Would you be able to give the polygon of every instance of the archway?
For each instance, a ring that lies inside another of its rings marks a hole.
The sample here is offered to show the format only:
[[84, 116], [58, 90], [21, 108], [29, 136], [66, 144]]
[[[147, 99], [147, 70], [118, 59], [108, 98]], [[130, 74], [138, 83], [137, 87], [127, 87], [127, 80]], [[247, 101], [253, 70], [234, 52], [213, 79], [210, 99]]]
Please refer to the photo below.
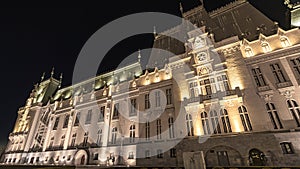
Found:
[[87, 151], [83, 150], [79, 150], [75, 155], [75, 159], [74, 164], [77, 165], [87, 165], [88, 161], [88, 155]]
[[251, 149], [249, 152], [249, 165], [252, 166], [265, 166], [267, 162], [267, 159], [264, 153], [261, 151], [257, 149]]

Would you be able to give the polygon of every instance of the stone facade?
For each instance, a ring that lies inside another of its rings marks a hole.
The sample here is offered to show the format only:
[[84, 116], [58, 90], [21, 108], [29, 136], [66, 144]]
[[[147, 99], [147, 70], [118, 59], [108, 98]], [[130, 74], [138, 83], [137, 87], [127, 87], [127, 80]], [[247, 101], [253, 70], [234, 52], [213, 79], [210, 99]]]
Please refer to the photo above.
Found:
[[[54, 78], [52, 73], [50, 78], [46, 80], [42, 79], [32, 91], [24, 106], [19, 109], [15, 127], [9, 137], [9, 142], [2, 159], [4, 164], [46, 164], [69, 165], [121, 165], [159, 167], [178, 167], [195, 168], [219, 166], [299, 166], [300, 141], [299, 137], [300, 117], [299, 97], [300, 91], [300, 32], [298, 28], [292, 29], [287, 31], [277, 28], [273, 34], [265, 35], [259, 32], [256, 39], [247, 39], [237, 35], [227, 36], [217, 42], [211, 32], [207, 32], [204, 25], [202, 27], [188, 30], [184, 53], [169, 57], [163, 67], [156, 67], [152, 69], [142, 70], [140, 62], [134, 63], [96, 77], [68, 87], [61, 88], [61, 81]], [[226, 12], [225, 8], [236, 9], [250, 5], [244, 1], [239, 1], [219, 10], [219, 14]], [[197, 13], [197, 8], [183, 15], [190, 17]], [[209, 17], [217, 17], [217, 10]]]

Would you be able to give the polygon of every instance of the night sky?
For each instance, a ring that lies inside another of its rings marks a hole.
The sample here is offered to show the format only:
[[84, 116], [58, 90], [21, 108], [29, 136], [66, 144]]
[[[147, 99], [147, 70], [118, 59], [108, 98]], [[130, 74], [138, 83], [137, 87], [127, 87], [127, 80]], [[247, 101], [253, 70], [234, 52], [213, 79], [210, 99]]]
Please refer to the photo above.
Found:
[[[91, 35], [107, 23], [122, 16], [138, 12], [162, 12], [174, 14], [180, 16], [179, 7], [179, 0], [152, 0], [150, 1], [144, 0], [139, 3], [128, 1], [120, 1], [112, 0], [108, 2], [102, 2], [97, 4], [85, 3], [70, 4], [58, 7], [53, 6], [36, 8], [22, 6], [11, 8], [0, 8], [0, 51], [1, 65], [0, 69], [1, 75], [1, 94], [0, 145], [3, 145], [7, 143], [8, 134], [12, 131], [17, 115], [18, 108], [24, 105], [35, 83], [39, 82], [43, 72], [46, 72], [46, 77], [49, 77], [52, 67], [55, 67], [56, 76], [58, 79], [60, 73], [64, 73], [63, 86], [71, 84], [72, 74], [75, 61], [82, 47]], [[153, 35], [149, 34], [129, 38], [116, 45], [108, 54], [114, 60], [105, 59], [99, 70], [108, 70], [113, 68], [125, 57], [139, 49], [148, 48], [152, 48], [153, 39]], [[255, 6], [272, 19], [278, 21], [282, 27], [284, 24], [285, 7], [282, 0], [248, 0]], [[206, 0], [204, 5], [209, 11], [229, 2], [231, 0]], [[200, 2], [197, 0], [182, 0], [184, 9], [187, 10], [197, 6]], [[158, 32], [163, 31], [158, 28]]]

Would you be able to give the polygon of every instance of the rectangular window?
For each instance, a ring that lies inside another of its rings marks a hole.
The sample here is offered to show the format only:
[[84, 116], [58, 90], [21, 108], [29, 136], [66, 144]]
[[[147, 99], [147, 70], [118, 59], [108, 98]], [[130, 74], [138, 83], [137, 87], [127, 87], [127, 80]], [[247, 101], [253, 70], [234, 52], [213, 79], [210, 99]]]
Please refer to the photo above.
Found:
[[150, 105], [149, 94], [145, 94], [145, 109], [149, 109], [150, 107]]
[[74, 121], [74, 126], [78, 126], [80, 121], [80, 114], [82, 113], [78, 112], [76, 116], [75, 123]]
[[172, 103], [172, 93], [171, 89], [166, 89], [167, 105], [173, 104]]
[[294, 149], [293, 151], [292, 143], [290, 142], [284, 142], [280, 143], [281, 148], [283, 152], [283, 154], [294, 154]]
[[172, 158], [176, 158], [176, 150], [177, 149], [173, 148], [171, 149], [170, 150], [170, 157]]
[[137, 107], [136, 99], [131, 99], [130, 110], [130, 114], [128, 115], [132, 116], [136, 115], [136, 111]]
[[119, 118], [119, 103], [115, 103], [114, 106], [113, 119], [115, 119]]
[[86, 118], [85, 124], [91, 124], [92, 114], [92, 110], [88, 110], [88, 112]]
[[163, 158], [163, 153], [161, 149], [158, 149], [157, 152], [157, 158]]
[[298, 58], [292, 59], [290, 60], [295, 74], [298, 80], [300, 80], [300, 57]]
[[93, 160], [98, 160], [98, 155], [99, 157], [98, 153], [95, 153], [94, 156]]
[[133, 152], [129, 152], [128, 160], [129, 159], [134, 159], [134, 155]]
[[63, 128], [67, 128], [68, 126], [69, 119], [70, 115], [67, 115], [65, 118], [65, 119], [64, 123]]
[[98, 119], [98, 122], [103, 122], [104, 121], [105, 107], [106, 106], [102, 106], [101, 108], [100, 106], [100, 111]]
[[53, 126], [53, 130], [57, 130], [57, 129], [59, 122], [60, 117], [56, 117], [55, 122]]
[[266, 86], [266, 83], [262, 73], [260, 69], [261, 68], [253, 68], [252, 71], [253, 76], [257, 86], [258, 87]]
[[280, 66], [278, 63], [274, 63], [276, 64], [270, 64], [271, 69], [275, 78], [277, 83], [282, 83], [287, 81], [287, 79], [286, 79]]
[[160, 107], [161, 106], [160, 95], [160, 91], [155, 91], [155, 99], [156, 107]]
[[146, 140], [149, 140], [150, 138], [150, 125], [148, 120], [146, 123], [145, 131], [146, 129], [145, 133], [146, 131], [145, 135], [147, 136], [145, 136]]
[[146, 159], [150, 159], [150, 150], [146, 150], [145, 153], [145, 157]]

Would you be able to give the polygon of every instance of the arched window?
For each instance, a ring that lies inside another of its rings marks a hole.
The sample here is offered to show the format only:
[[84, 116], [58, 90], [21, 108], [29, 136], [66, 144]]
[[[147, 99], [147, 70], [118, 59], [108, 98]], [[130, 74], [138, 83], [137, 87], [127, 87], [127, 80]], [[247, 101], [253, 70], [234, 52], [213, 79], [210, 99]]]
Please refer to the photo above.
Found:
[[221, 130], [218, 119], [219, 119], [217, 112], [215, 110], [211, 110], [213, 111], [210, 111], [210, 118], [212, 126], [214, 133], [215, 134], [220, 134], [221, 132]]
[[222, 122], [224, 133], [232, 132], [231, 126], [227, 110], [225, 109], [221, 109], [220, 112], [220, 117]]
[[97, 139], [96, 143], [99, 147], [102, 141], [102, 129], [99, 129], [97, 133]]
[[206, 112], [202, 112], [201, 114], [202, 128], [203, 126], [204, 135], [211, 134], [211, 132], [209, 124], [208, 116]]
[[240, 116], [244, 129], [244, 131], [252, 131], [252, 127], [248, 113], [248, 112], [245, 106], [241, 106], [239, 107], [238, 108], [238, 109]]
[[299, 116], [300, 118], [300, 111], [298, 103], [294, 100], [287, 100], [287, 102], [289, 110], [291, 113], [296, 122], [298, 127], [300, 127]]
[[130, 128], [130, 143], [133, 143], [135, 140], [135, 125], [131, 125]]
[[289, 39], [285, 36], [281, 36], [280, 38], [281, 44], [283, 48], [286, 47], [290, 46], [290, 44]]
[[112, 129], [112, 133], [111, 144], [116, 144], [117, 130], [117, 128], [115, 127]]
[[250, 57], [254, 55], [251, 47], [246, 47], [245, 49], [245, 53], [247, 57]]
[[168, 121], [169, 127], [169, 138], [174, 138], [175, 137], [174, 130], [174, 121], [173, 117], [169, 117]]
[[278, 114], [275, 106], [273, 103], [267, 103], [266, 105], [267, 113], [268, 113], [274, 128], [274, 129], [278, 129], [278, 128], [282, 129], [283, 127]]
[[162, 130], [161, 121], [160, 119], [157, 119], [157, 139], [160, 140], [162, 138], [161, 133]]
[[271, 50], [270, 46], [267, 42], [263, 42], [261, 45], [262, 49], [263, 49], [264, 53], [270, 52]]
[[193, 125], [192, 119], [192, 115], [191, 114], [187, 114], [186, 117], [186, 122], [187, 128], [188, 136], [194, 136]]

